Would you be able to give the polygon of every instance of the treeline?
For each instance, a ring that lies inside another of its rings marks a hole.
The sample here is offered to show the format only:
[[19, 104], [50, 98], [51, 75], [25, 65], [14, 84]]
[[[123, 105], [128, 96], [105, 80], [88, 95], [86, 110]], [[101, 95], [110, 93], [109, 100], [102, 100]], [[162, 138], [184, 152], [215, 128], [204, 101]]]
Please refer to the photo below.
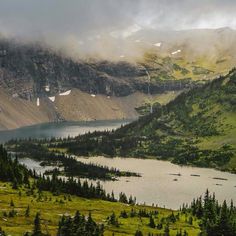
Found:
[[59, 226], [57, 236], [72, 236], [76, 235], [91, 236], [103, 236], [104, 229], [104, 225], [103, 224], [99, 225], [92, 219], [91, 213], [89, 213], [88, 217], [84, 217], [86, 216], [80, 214], [78, 210], [74, 217], [67, 216], [63, 216], [59, 223]]
[[[104, 225], [102, 224], [97, 224], [92, 218], [91, 213], [89, 213], [88, 217], [87, 217], [83, 215], [78, 211], [77, 210], [74, 216], [67, 216], [63, 215], [58, 224], [57, 236], [76, 236], [74, 235], [83, 236], [103, 236], [104, 229]], [[32, 232], [33, 233], [27, 232], [23, 235], [25, 236], [49, 236], [51, 235], [47, 232], [42, 231], [41, 222], [41, 218], [40, 213], [37, 213], [34, 220], [34, 226]], [[6, 234], [0, 229], [0, 234], [1, 236], [5, 236]]]
[[26, 167], [20, 164], [19, 163], [17, 158], [12, 159], [2, 145], [0, 145], [0, 180], [3, 181], [7, 181], [12, 183], [14, 188], [16, 188], [19, 186], [17, 185], [26, 184], [28, 185], [29, 183], [30, 172], [26, 169]]
[[[170, 236], [170, 231], [171, 225], [177, 223], [175, 222], [180, 222], [181, 215], [180, 212], [176, 213], [173, 212], [165, 217], [160, 217], [159, 215], [159, 211], [155, 210], [156, 211], [149, 211], [145, 209], [136, 210], [132, 208], [130, 212], [126, 212], [125, 210], [120, 212], [120, 218], [131, 218], [138, 217], [142, 222], [142, 218], [148, 218], [149, 220], [147, 226], [152, 229], [161, 230], [164, 232], [155, 234], [153, 233], [148, 233], [148, 236], [160, 235], [161, 236]], [[111, 225], [112, 223], [114, 226], [119, 227], [119, 222], [117, 217], [116, 217], [114, 213], [108, 218]], [[176, 236], [188, 236], [187, 230], [179, 228], [177, 231]], [[135, 234], [135, 236], [142, 236], [144, 235], [141, 230], [137, 230]], [[190, 225], [193, 225], [193, 220], [192, 216], [190, 216], [189, 220], [185, 222]]]
[[[0, 147], [0, 181], [8, 181], [13, 183], [13, 187], [17, 189], [18, 185], [25, 184], [29, 189], [33, 190], [36, 188], [42, 191], [49, 191], [57, 195], [64, 193], [87, 198], [93, 198], [116, 202], [114, 201], [118, 201], [129, 204], [136, 204], [136, 199], [131, 196], [128, 198], [125, 193], [120, 193], [119, 198], [120, 199], [116, 199], [113, 192], [111, 194], [106, 192], [98, 181], [96, 185], [92, 184], [89, 184], [87, 180], [83, 181], [83, 182], [79, 179], [72, 177], [66, 178], [59, 178], [56, 172], [53, 172], [52, 176], [39, 175], [34, 171], [30, 171], [24, 166], [19, 164], [16, 157], [13, 161], [12, 159], [2, 145]], [[34, 182], [30, 183], [29, 178], [32, 177], [33, 181]]]
[[[138, 217], [143, 224], [143, 218], [148, 218], [149, 220], [147, 225], [146, 226], [153, 230], [155, 230], [155, 229], [159, 231], [158, 233], [147, 233], [144, 235], [150, 236], [155, 236], [153, 235], [162, 236], [169, 236], [174, 234], [170, 234], [171, 229], [171, 225], [181, 221], [180, 220], [181, 216], [179, 212], [176, 214], [172, 213], [166, 217], [160, 217], [158, 211], [148, 211], [145, 209], [141, 209], [137, 211], [132, 208], [130, 212], [126, 212], [125, 210], [121, 211], [120, 215], [118, 218], [114, 212], [109, 216], [107, 218], [108, 225], [111, 225], [118, 228], [122, 225], [119, 220], [119, 218], [126, 218], [124, 219]], [[187, 230], [180, 228], [176, 231], [176, 236], [188, 236]], [[134, 235], [137, 236], [144, 236], [141, 230], [137, 230]], [[188, 222], [186, 222], [187, 224], [192, 226], [193, 224], [193, 219], [194, 218], [190, 217]]]
[[39, 176], [36, 182], [35, 183], [36, 187], [41, 191], [49, 191], [57, 195], [64, 193], [77, 196], [88, 198], [97, 198], [110, 201], [116, 201], [113, 192], [110, 196], [110, 194], [106, 194], [105, 190], [103, 189], [99, 182], [98, 182], [96, 186], [92, 184], [89, 184], [87, 180], [82, 183], [79, 179], [75, 179], [72, 177], [68, 178], [68, 180], [63, 179], [56, 176], [54, 173], [51, 177], [43, 175], [44, 176]]
[[[139, 174], [131, 172], [125, 171], [121, 171], [115, 168], [109, 168], [105, 166], [98, 165], [90, 163], [87, 164], [77, 160], [73, 157], [67, 154], [62, 153], [58, 152], [50, 151], [47, 146], [42, 144], [37, 140], [11, 140], [8, 144], [8, 149], [17, 153], [18, 157], [27, 157], [38, 161], [42, 161], [42, 165], [49, 166], [53, 166], [64, 167], [62, 168], [57, 168], [57, 173], [63, 175], [70, 177], [72, 176], [77, 177], [83, 177], [92, 179], [113, 180], [117, 177], [124, 176], [128, 177], [131, 176], [140, 176]], [[50, 170], [47, 174], [51, 174]]]
[[[193, 225], [193, 216], [200, 220], [200, 224], [202, 232], [201, 235], [212, 236], [236, 236], [236, 208], [233, 204], [233, 202], [228, 206], [225, 200], [223, 204], [219, 204], [214, 195], [210, 195], [208, 191], [206, 191], [204, 198], [196, 198], [189, 206], [185, 205], [181, 208], [181, 213], [172, 213], [166, 217], [158, 218], [159, 212], [157, 211], [138, 210], [131, 209], [131, 212], [121, 211], [119, 218], [137, 217], [150, 219], [148, 225], [150, 228], [164, 231], [164, 235], [168, 236], [170, 233], [170, 228], [171, 224], [179, 221], [181, 214], [187, 214], [188, 218], [188, 224]], [[26, 184], [27, 192], [32, 192], [32, 195], [36, 189], [39, 194], [43, 191], [51, 191], [55, 196], [63, 193], [88, 198], [94, 198], [112, 201], [119, 201], [128, 204], [136, 204], [136, 199], [131, 196], [128, 198], [124, 193], [120, 193], [119, 200], [115, 198], [113, 193], [107, 194], [99, 183], [96, 185], [90, 184], [86, 181], [82, 182], [71, 177], [67, 180], [59, 178], [54, 174], [51, 178], [43, 176], [38, 176], [35, 172], [31, 173], [23, 166], [18, 163], [17, 159], [13, 160], [7, 153], [3, 146], [0, 146], [0, 169], [1, 167], [0, 178], [1, 181], [10, 181], [14, 183], [17, 176], [22, 176], [17, 182], [16, 185]], [[77, 235], [98, 236], [103, 235], [104, 228], [93, 221], [91, 215], [84, 217], [77, 212], [75, 217], [65, 216], [60, 220], [58, 231], [58, 235], [74, 235], [77, 231], [82, 233]], [[41, 231], [40, 224], [40, 214], [37, 214], [34, 221], [35, 225], [33, 233], [26, 233], [26, 235], [38, 236], [47, 235]], [[107, 218], [108, 223], [118, 228], [120, 224], [118, 217], [114, 214]], [[16, 212], [13, 208], [9, 213], [7, 217], [15, 217]], [[187, 232], [179, 230], [176, 235], [187, 235]], [[29, 206], [25, 212], [25, 216], [29, 217]], [[141, 231], [137, 231], [134, 235], [143, 235]], [[29, 182], [29, 177], [31, 176], [34, 181]], [[14, 207], [14, 202], [11, 200], [10, 205]], [[1, 235], [5, 234], [1, 228], [0, 230]]]
[[211, 195], [208, 190], [207, 190], [203, 199], [200, 197], [194, 200], [193, 201], [190, 206], [183, 205], [182, 212], [190, 212], [194, 216], [201, 219], [200, 227], [201, 225], [202, 235], [213, 236], [236, 236], [236, 208], [231, 200], [231, 205], [228, 206], [225, 200], [221, 205], [215, 198], [215, 194]]
[[[75, 138], [70, 138], [62, 140], [52, 140], [47, 141], [50, 148], [65, 148], [69, 153], [84, 156], [90, 156], [101, 155], [111, 157], [117, 156], [128, 157], [144, 157], [155, 156], [161, 159], [171, 159], [173, 163], [184, 165], [193, 165], [203, 167], [220, 167], [228, 163], [235, 152], [230, 145], [224, 145], [216, 150], [212, 150], [208, 149], [202, 150], [197, 147], [197, 141], [183, 136], [161, 135], [155, 133], [147, 135], [138, 136], [138, 132], [133, 135], [124, 134], [123, 137], [118, 129], [119, 132], [98, 132]], [[155, 125], [159, 128], [161, 127], [161, 122]], [[154, 126], [151, 130], [155, 130]]]
[[115, 197], [113, 191], [111, 194], [106, 192], [100, 184], [98, 181], [96, 185], [95, 185], [91, 183], [90, 185], [86, 180], [82, 182], [80, 179], [76, 179], [72, 177], [68, 178], [67, 180], [60, 178], [54, 173], [51, 177], [45, 176], [45, 175], [37, 177], [37, 181], [35, 182], [35, 186], [41, 191], [49, 191], [56, 195], [62, 194], [63, 193], [77, 196], [87, 198], [92, 198], [105, 200], [115, 202], [117, 201], [125, 203], [134, 204], [136, 203], [136, 198], [135, 198], [131, 196], [128, 198], [125, 193], [120, 193], [119, 198], [118, 200]]

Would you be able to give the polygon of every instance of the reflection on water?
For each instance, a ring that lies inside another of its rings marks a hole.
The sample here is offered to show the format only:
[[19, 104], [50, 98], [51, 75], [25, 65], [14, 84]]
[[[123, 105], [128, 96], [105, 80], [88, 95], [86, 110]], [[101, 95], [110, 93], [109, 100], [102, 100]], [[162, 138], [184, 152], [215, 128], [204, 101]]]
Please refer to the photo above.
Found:
[[58, 137], [56, 138], [62, 137], [62, 138], [70, 136], [70, 137], [74, 137], [80, 134], [83, 134], [88, 132], [108, 130], [116, 129], [122, 125], [131, 122], [131, 120], [112, 120], [110, 121], [103, 121], [73, 122], [50, 123], [43, 124], [25, 127], [13, 130], [5, 131], [0, 131], [0, 143], [5, 142], [11, 139], [28, 138], [45, 138]]
[[[138, 202], [141, 203], [151, 204], [153, 203], [163, 207], [163, 206], [174, 209], [178, 209], [182, 203], [187, 203], [191, 202], [193, 198], [197, 197], [203, 194], [206, 190], [208, 188], [210, 192], [215, 192], [216, 196], [219, 201], [226, 199], [229, 201], [232, 199], [236, 202], [236, 175], [205, 168], [185, 167], [178, 166], [165, 161], [149, 160], [130, 158], [117, 158], [94, 157], [90, 158], [78, 158], [78, 160], [88, 163], [90, 162], [111, 167], [115, 167], [121, 170], [130, 171], [140, 173], [143, 177], [120, 177], [118, 181], [101, 181], [101, 183], [107, 192], [111, 192], [113, 190], [116, 196], [121, 192], [125, 192], [128, 196], [131, 195], [136, 196]], [[33, 169], [32, 162], [29, 163], [24, 161], [25, 164]]]

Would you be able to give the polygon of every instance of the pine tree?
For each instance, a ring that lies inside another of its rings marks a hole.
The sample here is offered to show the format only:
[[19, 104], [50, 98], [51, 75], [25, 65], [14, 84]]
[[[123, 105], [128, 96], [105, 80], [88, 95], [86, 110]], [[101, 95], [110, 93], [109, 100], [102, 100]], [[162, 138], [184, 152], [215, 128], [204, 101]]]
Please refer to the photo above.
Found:
[[183, 236], [188, 236], [188, 234], [186, 230], [184, 230]]
[[113, 212], [109, 218], [108, 223], [117, 227], [119, 226], [119, 223], [114, 212]]
[[220, 213], [219, 221], [218, 226], [218, 233], [219, 231], [218, 235], [225, 235], [229, 236], [232, 235], [231, 232], [229, 222], [230, 224], [229, 215], [227, 204], [225, 200], [224, 199]]
[[169, 228], [169, 224], [167, 223], [164, 229], [164, 236], [169, 236], [170, 235], [169, 232], [170, 232]]
[[128, 218], [128, 215], [126, 211], [124, 210], [125, 211], [121, 211], [120, 216], [120, 217], [124, 218]]
[[41, 224], [40, 213], [37, 213], [34, 220], [34, 227], [32, 236], [40, 236], [42, 235], [41, 228]]
[[186, 207], [185, 212], [190, 211], [193, 215], [198, 217], [202, 221], [201, 225], [202, 233], [203, 235], [212, 236], [235, 236], [236, 234], [236, 225], [235, 221], [236, 217], [236, 210], [234, 206], [232, 200], [229, 208], [227, 205], [225, 200], [222, 205], [219, 204], [214, 195], [210, 195], [208, 190], [206, 193], [203, 201], [203, 205], [201, 204], [202, 200], [201, 198], [195, 199], [188, 210]]
[[103, 236], [104, 229], [104, 225], [97, 225], [95, 221], [92, 218], [91, 213], [89, 213], [89, 215], [87, 219], [77, 211], [74, 217], [73, 218], [69, 216], [63, 216], [59, 222], [58, 233], [57, 231], [57, 236], [73, 236], [77, 235], [86, 236]]
[[182, 229], [179, 230], [181, 231], [177, 231], [176, 236], [182, 236]]
[[0, 236], [6, 236], [5, 232], [3, 231], [1, 227], [0, 228]]
[[190, 216], [188, 222], [191, 226], [193, 223], [193, 218], [194, 217]]
[[30, 208], [28, 204], [26, 211], [25, 212], [25, 217], [29, 217], [30, 215]]
[[10, 206], [12, 207], [16, 206], [15, 205], [12, 199], [11, 198]]
[[149, 225], [151, 228], [155, 228], [156, 226], [153, 218], [150, 214], [149, 221]]
[[143, 233], [139, 230], [136, 231], [134, 236], [143, 236]]

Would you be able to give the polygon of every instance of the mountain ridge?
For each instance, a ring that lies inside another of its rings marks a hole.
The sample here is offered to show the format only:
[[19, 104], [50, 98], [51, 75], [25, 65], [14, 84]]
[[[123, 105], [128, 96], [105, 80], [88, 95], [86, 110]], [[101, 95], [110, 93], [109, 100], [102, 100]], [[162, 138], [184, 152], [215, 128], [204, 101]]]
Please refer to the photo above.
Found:
[[[211, 167], [236, 173], [236, 142], [235, 138], [236, 132], [236, 102], [236, 70], [232, 69], [228, 75], [220, 77], [206, 84], [200, 88], [195, 88], [186, 92], [182, 93], [166, 105], [161, 107], [149, 115], [143, 117], [113, 132], [105, 132], [90, 134], [76, 138], [63, 147], [68, 148], [69, 152], [80, 155], [102, 155], [115, 156], [153, 158], [168, 160], [181, 165], [193, 165], [203, 167]], [[59, 142], [58, 147], [61, 147]]]
[[[62, 50], [56, 50], [41, 42], [21, 42], [16, 39], [0, 38], [0, 87], [5, 95], [4, 100], [2, 92], [2, 103], [7, 98], [9, 106], [9, 111], [6, 106], [0, 104], [0, 108], [9, 114], [3, 122], [3, 113], [0, 113], [2, 118], [1, 125], [2, 129], [9, 129], [45, 122], [50, 122], [66, 120], [120, 119], [138, 117], [137, 108], [150, 105], [150, 103], [163, 103], [159, 98], [163, 96], [169, 97], [170, 92], [178, 93], [191, 88], [200, 86], [219, 75], [223, 75], [235, 64], [234, 43], [236, 36], [235, 31], [227, 29], [219, 29], [215, 30], [196, 30], [176, 32], [165, 32], [151, 31], [147, 34], [141, 30], [124, 39], [130, 46], [130, 50], [134, 46], [143, 50], [144, 55], [138, 59], [130, 60], [124, 55], [117, 60], [114, 56], [111, 60], [88, 58], [72, 58]], [[24, 117], [27, 122], [15, 122], [10, 125], [8, 119], [13, 120], [17, 118], [10, 115], [10, 107], [15, 107], [19, 115], [24, 108], [25, 103], [35, 107], [26, 112]], [[104, 99], [97, 99], [109, 109], [101, 110], [101, 114], [91, 114], [92, 104], [91, 98], [99, 97]], [[86, 106], [76, 106], [75, 101], [83, 100], [84, 93], [88, 95], [90, 107]], [[215, 51], [219, 46], [219, 53], [212, 56], [202, 57], [211, 52], [205, 49], [207, 44], [213, 44], [208, 47]], [[203, 34], [206, 41], [203, 45], [199, 40]], [[75, 113], [71, 115], [70, 105], [74, 107]], [[151, 41], [149, 45], [144, 44], [150, 37]], [[224, 43], [228, 36], [230, 44]], [[32, 119], [37, 113], [39, 118]], [[111, 40], [120, 41], [109, 36]], [[116, 116], [112, 113], [117, 109]], [[138, 102], [134, 103], [134, 96]], [[198, 53], [192, 53], [195, 49]], [[113, 104], [109, 100], [114, 100]], [[13, 105], [18, 102], [18, 106]]]

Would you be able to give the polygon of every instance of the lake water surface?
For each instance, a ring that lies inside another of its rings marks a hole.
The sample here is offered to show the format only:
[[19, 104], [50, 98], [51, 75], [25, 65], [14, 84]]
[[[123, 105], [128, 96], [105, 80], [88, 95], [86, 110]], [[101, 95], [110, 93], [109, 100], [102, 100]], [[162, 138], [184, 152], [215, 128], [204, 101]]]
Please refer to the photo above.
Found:
[[[163, 206], [177, 210], [182, 203], [190, 203], [195, 198], [203, 194], [208, 188], [210, 192], [215, 193], [217, 199], [221, 202], [225, 199], [229, 202], [232, 198], [235, 203], [236, 201], [236, 175], [225, 172], [218, 171], [213, 169], [179, 166], [166, 161], [137, 159], [135, 158], [116, 158], [94, 157], [90, 158], [78, 158], [78, 160], [88, 163], [90, 162], [111, 167], [115, 167], [123, 170], [141, 173], [142, 177], [123, 177], [119, 178], [119, 181], [101, 181], [101, 183], [108, 192], [114, 191], [117, 197], [119, 192], [124, 192], [128, 195], [136, 196], [138, 203], [157, 204], [163, 207]], [[213, 179], [215, 178], [223, 178], [228, 180]]]
[[6, 142], [11, 139], [36, 138], [48, 138], [55, 137], [59, 138], [60, 137], [64, 138], [69, 136], [74, 137], [80, 134], [83, 134], [88, 132], [108, 130], [116, 129], [122, 125], [131, 122], [132, 120], [110, 120], [106, 121], [89, 121], [71, 122], [49, 123], [42, 124], [30, 126], [25, 127], [13, 130], [0, 131], [0, 143]]
[[[215, 192], [216, 196], [219, 201], [226, 199], [229, 201], [232, 199], [236, 202], [236, 175], [205, 168], [185, 167], [178, 166], [166, 161], [149, 160], [130, 158], [113, 158], [98, 157], [86, 158], [78, 157], [78, 160], [88, 163], [90, 162], [117, 168], [121, 170], [130, 171], [140, 173], [143, 177], [122, 177], [117, 181], [100, 181], [108, 193], [113, 190], [116, 196], [121, 192], [125, 192], [128, 196], [131, 195], [136, 196], [138, 202], [141, 203], [152, 204], [152, 203], [174, 209], [178, 209], [181, 204], [191, 202], [193, 198], [197, 197], [203, 194], [207, 188], [212, 192]], [[85, 133], [89, 131], [99, 130], [114, 129], [128, 122], [126, 119], [121, 121], [104, 121], [82, 122], [69, 122], [53, 124], [46, 124], [22, 128], [16, 130], [0, 132], [0, 141], [3, 142], [13, 138], [42, 138], [74, 136]], [[21, 162], [25, 164], [30, 168], [40, 172], [44, 171], [49, 168], [41, 167], [38, 162], [33, 161], [29, 159], [22, 159]], [[222, 178], [226, 180], [213, 179], [215, 178]]]
[[[140, 173], [143, 177], [121, 177], [116, 181], [100, 181], [106, 191], [111, 193], [113, 190], [117, 198], [120, 192], [125, 192], [128, 196], [131, 195], [136, 196], [138, 203], [154, 204], [163, 207], [178, 209], [182, 203], [190, 203], [195, 198], [203, 194], [208, 188], [211, 193], [215, 193], [217, 199], [221, 202], [226, 199], [229, 203], [231, 199], [236, 203], [236, 175], [225, 172], [218, 171], [213, 169], [179, 166], [166, 161], [137, 159], [135, 158], [117, 158], [96, 157], [86, 158], [78, 157], [77, 159], [85, 163], [94, 163], [111, 167], [115, 167], [121, 170], [130, 171]], [[41, 167], [38, 162], [25, 158], [19, 161], [24, 164], [29, 168], [42, 173], [52, 167]], [[225, 180], [214, 179], [216, 178], [221, 178]], [[90, 182], [96, 183], [96, 181], [89, 181]]]

